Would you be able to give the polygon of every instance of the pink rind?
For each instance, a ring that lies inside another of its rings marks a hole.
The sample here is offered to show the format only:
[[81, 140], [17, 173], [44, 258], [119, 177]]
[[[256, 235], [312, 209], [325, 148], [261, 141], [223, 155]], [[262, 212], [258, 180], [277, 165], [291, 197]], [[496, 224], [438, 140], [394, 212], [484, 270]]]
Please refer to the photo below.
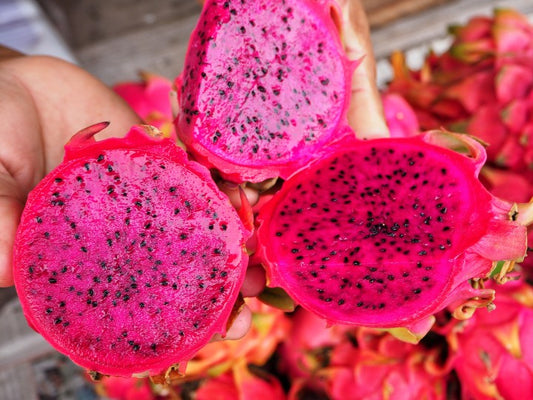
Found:
[[205, 332], [204, 337], [200, 337], [188, 347], [177, 349], [174, 353], [167, 356], [159, 356], [155, 359], [128, 365], [120, 365], [120, 360], [114, 365], [109, 364], [105, 365], [97, 360], [90, 360], [85, 357], [79, 357], [72, 349], [64, 347], [57, 342], [52, 335], [40, 328], [40, 324], [34, 317], [28, 302], [31, 298], [28, 291], [31, 289], [22, 279], [19, 262], [23, 246], [17, 241], [14, 250], [14, 278], [17, 291], [20, 297], [23, 310], [29, 324], [46, 339], [59, 351], [67, 355], [76, 363], [83, 367], [106, 375], [125, 376], [146, 373], [153, 375], [160, 373], [172, 365], [192, 358], [197, 351], [209, 342], [213, 334], [225, 334], [227, 322], [245, 276], [248, 257], [245, 251], [245, 243], [250, 234], [243, 226], [236, 212], [225, 195], [219, 191], [207, 169], [194, 161], [188, 161], [185, 152], [175, 145], [172, 140], [150, 136], [144, 127], [138, 126], [133, 127], [124, 139], [112, 138], [97, 142], [93, 137], [99, 130], [105, 128], [108, 124], [102, 123], [86, 129], [74, 136], [66, 147], [65, 161], [57, 167], [39, 183], [37, 187], [29, 194], [26, 206], [27, 211], [23, 214], [17, 235], [23, 237], [25, 221], [35, 215], [32, 209], [38, 201], [41, 194], [52, 181], [57, 174], [67, 169], [70, 163], [78, 159], [98, 155], [102, 150], [117, 149], [132, 149], [147, 154], [153, 154], [167, 159], [183, 166], [201, 179], [221, 201], [227, 203], [226, 218], [235, 220], [240, 236], [240, 240], [236, 238], [234, 252], [233, 264], [240, 272], [233, 286], [229, 300], [219, 312], [219, 316]]

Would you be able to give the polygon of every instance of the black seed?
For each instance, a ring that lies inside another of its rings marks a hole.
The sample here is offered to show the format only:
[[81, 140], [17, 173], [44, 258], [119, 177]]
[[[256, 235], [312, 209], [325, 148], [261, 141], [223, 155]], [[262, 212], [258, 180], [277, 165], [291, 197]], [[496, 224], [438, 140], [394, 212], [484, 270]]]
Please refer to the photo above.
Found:
[[53, 284], [57, 283], [57, 280], [54, 278], [50, 278], [48, 279], [49, 283]]
[[413, 291], [414, 294], [418, 294], [421, 293], [421, 289], [419, 288], [415, 289]]
[[59, 317], [54, 320], [54, 324], [56, 324], [56, 325], [61, 323], [62, 322], [62, 318], [60, 317]]
[[339, 304], [337, 305], [342, 305], [346, 302], [345, 301], [344, 299], [339, 299], [337, 303]]

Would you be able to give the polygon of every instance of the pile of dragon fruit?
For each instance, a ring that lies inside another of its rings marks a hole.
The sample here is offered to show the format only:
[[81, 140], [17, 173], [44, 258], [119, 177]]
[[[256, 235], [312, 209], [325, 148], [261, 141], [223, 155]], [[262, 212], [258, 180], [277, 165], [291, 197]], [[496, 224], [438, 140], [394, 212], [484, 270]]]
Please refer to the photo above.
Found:
[[[29, 324], [59, 350], [88, 371], [100, 393], [114, 399], [533, 399], [533, 264], [527, 257], [528, 226], [533, 222], [533, 52], [533, 24], [513, 10], [501, 10], [450, 29], [454, 42], [444, 54], [429, 53], [421, 70], [410, 70], [399, 52], [391, 57], [395, 75], [382, 97], [391, 137], [363, 140], [349, 123], [349, 103], [359, 93], [352, 91], [352, 74], [360, 61], [347, 57], [341, 6], [334, 0], [207, 0], [191, 38], [184, 67], [175, 82], [146, 73], [143, 82], [118, 84], [115, 89], [147, 123], [133, 128], [122, 138], [94, 139], [108, 124], [100, 122], [77, 133], [65, 146], [65, 160], [31, 192], [18, 230], [14, 261], [15, 283]], [[251, 313], [251, 330], [240, 340], [211, 340], [225, 334], [244, 309]], [[253, 274], [266, 276], [266, 289], [249, 296], [243, 287]]]

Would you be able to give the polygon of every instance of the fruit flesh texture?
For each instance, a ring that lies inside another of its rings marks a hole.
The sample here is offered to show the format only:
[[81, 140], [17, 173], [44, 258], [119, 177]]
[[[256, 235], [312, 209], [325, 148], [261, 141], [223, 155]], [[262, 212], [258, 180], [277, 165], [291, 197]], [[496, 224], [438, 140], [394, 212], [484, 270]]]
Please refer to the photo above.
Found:
[[318, 149], [350, 132], [338, 129], [340, 125], [346, 125], [346, 113], [349, 89], [349, 76], [353, 66], [349, 64], [343, 52], [335, 25], [326, 7], [311, 0], [278, 2], [263, 0], [243, 3], [239, 1], [207, 1], [201, 18], [191, 40], [181, 81], [178, 85], [181, 110], [176, 121], [180, 137], [198, 158], [220, 170], [227, 179], [239, 181], [249, 180], [256, 182], [281, 175], [285, 177], [317, 155]]
[[372, 326], [398, 326], [429, 313], [441, 304], [449, 293], [453, 278], [462, 266], [461, 254], [482, 236], [487, 226], [490, 197], [473, 178], [475, 173], [473, 163], [462, 155], [415, 140], [394, 139], [358, 143], [292, 176], [271, 202], [264, 206], [259, 217], [261, 224], [258, 234], [262, 256], [267, 264], [271, 286], [282, 286], [303, 306], [332, 322]]
[[[185, 156], [171, 141], [165, 141], [152, 148], [115, 148], [116, 139], [110, 139], [110, 148], [101, 142], [76, 157], [76, 150], [31, 193], [18, 230], [15, 258], [15, 282], [29, 323], [58, 349], [86, 368], [105, 374], [126, 376], [147, 371], [158, 373], [172, 364], [189, 358], [217, 332], [222, 333], [244, 275], [246, 257], [243, 253], [243, 228], [227, 198], [219, 193], [206, 171], [186, 161]], [[131, 141], [148, 140], [136, 136]]]

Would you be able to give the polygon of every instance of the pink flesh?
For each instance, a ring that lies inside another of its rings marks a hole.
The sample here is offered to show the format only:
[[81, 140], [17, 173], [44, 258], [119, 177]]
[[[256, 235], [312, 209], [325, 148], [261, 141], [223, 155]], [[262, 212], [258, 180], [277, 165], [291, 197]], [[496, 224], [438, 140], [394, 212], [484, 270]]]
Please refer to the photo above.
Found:
[[[188, 359], [217, 332], [222, 332], [243, 279], [246, 262], [242, 225], [225, 197], [218, 192], [214, 183], [207, 180], [207, 171], [177, 160], [133, 149], [111, 149], [65, 162], [48, 176], [31, 195], [18, 232], [15, 265], [16, 286], [29, 322], [58, 349], [86, 368], [113, 375], [129, 375], [149, 370], [155, 374], [175, 363]], [[170, 153], [169, 142], [160, 146], [162, 152]], [[121, 143], [114, 138], [108, 143]]]
[[287, 1], [284, 7], [278, 2], [263, 1], [233, 1], [225, 8], [222, 1], [208, 1], [191, 41], [184, 70], [180, 98], [181, 111], [177, 119], [179, 135], [191, 147], [192, 151], [235, 179], [235, 170], [242, 170], [240, 179], [257, 181], [280, 175], [287, 175], [312, 158], [316, 149], [335, 139], [332, 135], [345, 118], [350, 67], [343, 53], [334, 24], [328, 14], [313, 1], [299, 0]]
[[457, 273], [456, 257], [480, 238], [486, 228], [490, 198], [474, 178], [474, 166], [467, 158], [450, 151], [428, 145], [417, 139], [362, 142], [338, 156], [333, 156], [320, 162], [290, 178], [280, 192], [261, 211], [258, 237], [270, 272], [271, 284], [282, 286], [302, 305], [333, 322], [378, 326], [399, 326], [409, 318], [415, 318], [438, 307], [450, 286], [452, 276]]

